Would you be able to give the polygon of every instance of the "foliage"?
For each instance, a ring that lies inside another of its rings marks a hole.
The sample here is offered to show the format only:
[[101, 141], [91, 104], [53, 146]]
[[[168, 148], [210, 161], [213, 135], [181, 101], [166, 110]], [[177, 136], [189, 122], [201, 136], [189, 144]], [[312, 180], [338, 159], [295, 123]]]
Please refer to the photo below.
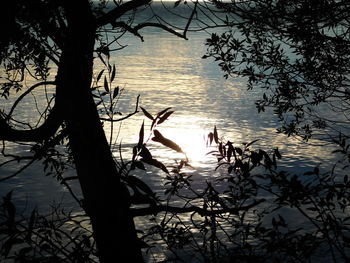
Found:
[[[229, 141], [221, 141], [216, 129], [208, 136], [209, 143], [215, 143], [216, 149], [210, 153], [219, 161], [216, 169], [221, 174], [207, 182], [206, 188], [193, 189], [191, 175], [182, 171], [184, 163], [180, 163], [167, 177], [165, 193], [167, 197], [165, 205], [156, 210], [156, 205], [149, 207], [155, 214], [149, 218], [152, 225], [144, 235], [143, 240], [154, 245], [149, 245], [149, 251], [157, 247], [159, 240], [163, 241], [173, 255], [169, 257], [177, 262], [199, 261], [205, 262], [315, 262], [326, 257], [328, 262], [349, 262], [350, 256], [349, 237], [348, 233], [350, 221], [349, 212], [350, 198], [348, 174], [342, 177], [332, 172], [323, 173], [317, 168], [302, 175], [289, 174], [277, 168], [277, 160], [282, 157], [278, 149], [268, 152], [261, 150], [252, 150], [255, 141], [238, 146]], [[303, 223], [299, 224], [300, 219]]]
[[[140, 128], [138, 143], [133, 148], [133, 156], [131, 160], [122, 162], [119, 168], [124, 182], [132, 194], [131, 214], [143, 223], [137, 225], [145, 257], [154, 257], [154, 263], [162, 260], [160, 249], [167, 252], [163, 259], [184, 262], [191, 260], [201, 262], [287, 262], [314, 262], [325, 256], [329, 262], [349, 261], [349, 228], [350, 182], [347, 174], [341, 178], [334, 172], [323, 173], [317, 168], [302, 175], [290, 174], [278, 169], [278, 159], [283, 157], [277, 148], [269, 152], [253, 149], [255, 141], [238, 145], [230, 141], [224, 141], [219, 137], [217, 129], [208, 134], [208, 144], [213, 149], [210, 153], [218, 162], [212, 179], [207, 181], [205, 187], [198, 189], [193, 186], [192, 173], [193, 167], [189, 164], [185, 154], [171, 169], [153, 157], [147, 146], [152, 140], [177, 152], [179, 146], [159, 132], [157, 128], [174, 112], [167, 108], [161, 111], [154, 116], [142, 107], [141, 112], [151, 121], [148, 137], [144, 122]], [[29, 219], [19, 219], [9, 193], [3, 200], [1, 221], [2, 244], [1, 249], [3, 258], [15, 258], [20, 262], [34, 258], [44, 260], [48, 257], [50, 261], [94, 262], [96, 254], [88, 218], [83, 214], [76, 215], [64, 212], [57, 209], [49, 216], [40, 216], [35, 209]], [[161, 170], [167, 175], [161, 192], [156, 192], [139, 177], [137, 170], [150, 169], [151, 166]], [[302, 219], [303, 225], [296, 222]]]
[[2, 198], [0, 210], [0, 260], [10, 260], [13, 262], [97, 262], [96, 249], [92, 236], [91, 228], [88, 223], [89, 221], [86, 215], [77, 213], [66, 213], [59, 207], [55, 207], [51, 213], [46, 215], [40, 215], [36, 209], [32, 210], [29, 216], [21, 215], [16, 211], [16, 207], [12, 201], [12, 191]]
[[225, 77], [240, 75], [248, 78], [248, 89], [259, 88], [264, 91], [262, 98], [255, 102], [259, 112], [264, 111], [266, 107], [271, 107], [282, 123], [279, 131], [289, 135], [296, 134], [301, 136], [305, 139], [309, 139], [313, 134], [324, 139], [336, 136], [340, 133], [347, 138], [349, 129], [348, 123], [349, 117], [347, 113], [349, 109], [349, 60], [350, 52], [349, 25], [349, 1], [291, 1], [287, 0], [251, 1], [234, 1], [228, 2], [215, 0], [216, 7], [227, 14], [227, 31], [220, 35], [213, 33], [206, 43], [208, 50], [204, 57], [212, 57], [219, 61], [219, 65], [225, 73]]
[[[302, 175], [289, 174], [278, 169], [279, 150], [253, 150], [255, 142], [238, 144], [220, 139], [216, 128], [208, 136], [208, 144], [215, 149], [210, 153], [219, 161], [212, 177], [201, 190], [194, 187], [191, 172], [192, 167], [180, 146], [156, 129], [174, 113], [169, 107], [153, 115], [140, 105], [137, 97], [135, 112], [124, 115], [117, 107], [123, 88], [114, 84], [117, 68], [110, 60], [110, 52], [124, 48], [118, 44], [118, 38], [128, 31], [143, 40], [139, 31], [145, 27], [158, 27], [185, 39], [191, 21], [195, 16], [197, 4], [182, 32], [163, 22], [132, 25], [137, 7], [148, 5], [149, 1], [113, 2], [113, 8], [106, 12], [108, 1], [101, 1], [96, 6], [90, 1], [88, 10], [93, 13], [95, 26], [93, 37], [96, 42], [95, 49], [81, 58], [91, 57], [103, 64], [103, 69], [87, 73], [85, 86], [94, 104], [99, 122], [110, 125], [109, 147], [115, 152], [114, 124], [141, 111], [151, 123], [147, 136], [145, 121], [140, 127], [139, 140], [132, 150], [132, 159], [126, 160], [113, 156], [112, 170], [128, 191], [125, 200], [106, 200], [126, 207], [133, 218], [142, 220], [137, 226], [138, 240], [145, 256], [157, 254], [160, 247], [168, 251], [163, 260], [211, 262], [303, 262], [316, 261], [321, 257], [329, 257], [329, 261], [349, 261], [349, 180], [347, 174], [339, 176], [336, 169], [324, 174], [317, 168]], [[235, 3], [213, 2], [227, 13], [225, 23], [231, 30], [219, 36], [214, 33], [208, 41], [208, 55], [216, 58], [227, 75], [239, 74], [248, 78], [250, 88], [257, 86], [267, 90], [262, 99], [257, 102], [258, 111], [264, 111], [266, 106], [272, 106], [283, 123], [282, 132], [301, 135], [306, 139], [310, 138], [314, 128], [337, 128], [348, 125], [321, 114], [323, 104], [329, 105], [334, 112], [344, 111], [347, 119], [348, 85], [348, 3], [344, 1], [254, 1]], [[3, 142], [2, 154], [5, 158], [0, 167], [16, 163], [24, 164], [15, 173], [2, 177], [0, 181], [11, 179], [38, 160], [43, 162], [46, 174], [54, 176], [70, 190], [82, 210], [87, 207], [85, 199], [73, 193], [70, 183], [85, 176], [66, 177], [65, 172], [77, 159], [68, 137], [71, 130], [66, 127], [73, 121], [64, 115], [65, 108], [57, 104], [62, 88], [56, 78], [61, 71], [63, 55], [70, 43], [68, 38], [70, 25], [66, 23], [71, 11], [66, 1], [37, 0], [27, 1], [10, 1], [9, 16], [4, 18], [11, 29], [0, 43], [0, 60], [2, 73], [1, 96], [8, 99], [15, 94], [17, 98], [9, 111], [0, 110], [0, 138]], [[3, 199], [0, 209], [0, 241], [1, 259], [22, 262], [94, 262], [99, 260], [97, 252], [98, 240], [94, 240], [91, 216], [86, 211], [76, 214], [57, 208], [49, 215], [39, 215], [37, 210], [31, 211], [30, 216], [19, 215], [9, 192]], [[14, 114], [17, 104], [39, 87], [44, 87], [47, 104], [34, 123], [21, 120]], [[169, 167], [154, 157], [149, 149], [149, 142], [159, 143], [183, 156], [173, 167]], [[137, 170], [159, 169], [166, 175], [161, 194], [156, 192], [137, 175]], [[342, 131], [339, 136], [332, 138], [347, 162], [350, 155], [346, 133]], [[29, 142], [24, 147], [29, 155], [7, 154], [7, 141], [14, 143], [21, 141]], [[294, 216], [305, 221], [303, 225], [293, 222]], [[118, 35], [111, 40], [107, 36], [106, 31]], [[130, 14], [130, 20], [121, 19], [122, 14]], [[26, 86], [28, 75], [34, 83]], [[52, 85], [55, 89], [53, 95], [48, 90]], [[112, 156], [110, 149], [105, 159]], [[89, 98], [83, 91], [79, 95]], [[98, 222], [107, 222], [105, 217]], [[112, 239], [118, 240], [119, 234]]]
[[[8, 180], [16, 176], [38, 161], [44, 163], [44, 172], [55, 177], [68, 188], [80, 207], [84, 209], [90, 218], [95, 239], [101, 261], [110, 262], [117, 250], [121, 260], [142, 261], [133, 221], [129, 213], [130, 195], [125, 185], [126, 179], [122, 181], [125, 168], [122, 158], [119, 162], [112, 152], [115, 147], [114, 124], [130, 117], [139, 110], [137, 97], [135, 111], [124, 116], [117, 104], [124, 88], [112, 86], [116, 76], [116, 65], [110, 61], [110, 53], [124, 48], [118, 41], [126, 33], [130, 33], [143, 40], [140, 30], [147, 27], [155, 27], [185, 39], [190, 23], [194, 17], [194, 11], [187, 17], [180, 15], [187, 22], [181, 29], [172, 25], [154, 13], [150, 6], [151, 0], [113, 1], [102, 1], [79, 0], [73, 2], [64, 0], [14, 0], [4, 4], [0, 25], [4, 34], [0, 41], [0, 69], [1, 73], [0, 98], [5, 101], [0, 110], [0, 139], [2, 143], [0, 168], [6, 168], [18, 163], [18, 170], [1, 175], [0, 181]], [[33, 99], [30, 104], [37, 112], [36, 116], [26, 116], [16, 111], [31, 95]], [[150, 9], [153, 21], [146, 19], [136, 26], [133, 19], [140, 9]], [[79, 180], [81, 193], [77, 195], [69, 185]], [[161, 163], [154, 159], [143, 156], [143, 161], [163, 167]], [[111, 129], [110, 137], [106, 138], [103, 123], [108, 123]], [[66, 171], [75, 167], [76, 176], [67, 176]], [[158, 140], [168, 145], [172, 142], [158, 135]], [[118, 212], [110, 214], [109, 209], [113, 205]], [[122, 240], [122, 242], [114, 242], [114, 238]], [[19, 155], [14, 151], [20, 148]], [[164, 121], [166, 117], [158, 122]]]

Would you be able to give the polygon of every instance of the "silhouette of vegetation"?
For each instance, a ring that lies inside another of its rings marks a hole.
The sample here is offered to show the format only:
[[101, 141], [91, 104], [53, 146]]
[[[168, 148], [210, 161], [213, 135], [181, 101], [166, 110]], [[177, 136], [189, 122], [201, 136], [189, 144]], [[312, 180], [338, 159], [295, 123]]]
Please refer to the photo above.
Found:
[[207, 41], [208, 52], [204, 57], [212, 57], [217, 60], [226, 78], [239, 75], [247, 78], [249, 89], [258, 88], [264, 90], [263, 97], [255, 103], [259, 112], [271, 107], [281, 122], [280, 132], [290, 135], [300, 135], [306, 140], [313, 136], [329, 141], [338, 140], [339, 135], [346, 140], [349, 136], [349, 62], [350, 50], [349, 27], [349, 1], [296, 1], [280, 0], [262, 1], [258, 0], [248, 1], [214, 1], [216, 7], [226, 13], [226, 22], [228, 30], [220, 35], [214, 33]]
[[[129, 191], [122, 178], [125, 166], [112, 155], [113, 137], [107, 138], [103, 128], [103, 122], [109, 122], [113, 132], [114, 123], [121, 121], [139, 112], [138, 97], [134, 112], [127, 114], [118, 111], [117, 104], [123, 89], [119, 87], [111, 87], [116, 75], [116, 67], [110, 61], [110, 53], [123, 48], [118, 41], [125, 33], [131, 33], [142, 40], [141, 30], [146, 27], [156, 27], [176, 36], [186, 39], [186, 34], [194, 13], [190, 14], [183, 28], [175, 28], [164, 20], [147, 21], [136, 26], [133, 22], [138, 9], [149, 8], [150, 0], [114, 1], [96, 1], [80, 0], [76, 1], [58, 0], [15, 0], [4, 3], [2, 7], [1, 28], [4, 33], [1, 38], [0, 47], [1, 80], [0, 93], [1, 97], [13, 101], [10, 109], [2, 108], [0, 114], [0, 140], [3, 142], [1, 168], [18, 163], [19, 168], [16, 172], [2, 175], [0, 181], [11, 179], [38, 161], [43, 162], [45, 174], [54, 176], [69, 189], [78, 203], [90, 218], [100, 262], [112, 262], [116, 256], [122, 261], [143, 262], [141, 250], [130, 209], [131, 199]], [[46, 106], [41, 110], [35, 101], [33, 106], [38, 108], [38, 117], [32, 116], [27, 120], [16, 112], [17, 107], [37, 89], [42, 89]], [[70, 182], [78, 180], [81, 188], [82, 196], [77, 196], [70, 187]], [[12, 243], [16, 244], [19, 233], [14, 233], [14, 238], [9, 239], [4, 255], [8, 255]], [[77, 176], [65, 177], [65, 171], [73, 166]], [[99, 63], [105, 68], [96, 74], [94, 66]], [[17, 154], [10, 150], [19, 145], [23, 154]], [[55, 255], [56, 250], [51, 249], [53, 256], [60, 257], [59, 253]], [[14, 222], [14, 216], [12, 211], [10, 218]], [[147, 160], [156, 163], [154, 159]], [[63, 249], [63, 255], [68, 255]], [[6, 200], [11, 199], [9, 194]]]
[[[300, 175], [284, 172], [278, 168], [278, 160], [283, 157], [277, 148], [266, 151], [254, 148], [255, 142], [237, 144], [221, 138], [216, 127], [208, 134], [207, 144], [218, 164], [212, 172], [218, 174], [199, 189], [193, 184], [192, 167], [181, 147], [158, 128], [175, 112], [169, 107], [154, 114], [140, 106], [137, 96], [133, 113], [119, 112], [118, 104], [124, 89], [114, 84], [117, 70], [110, 58], [110, 52], [124, 47], [118, 46], [118, 37], [127, 31], [142, 39], [140, 30], [145, 27], [157, 27], [185, 39], [191, 20], [196, 18], [196, 8], [205, 8], [207, 4], [195, 3], [181, 34], [169, 24], [148, 22], [134, 26], [131, 18], [136, 9], [148, 5], [150, 1], [136, 0], [123, 3], [115, 1], [106, 9], [107, 1], [100, 2], [53, 0], [14, 0], [6, 10], [8, 15], [1, 18], [10, 29], [0, 43], [0, 62], [4, 75], [0, 95], [9, 99], [17, 95], [9, 110], [1, 109], [0, 120], [0, 138], [3, 142], [1, 168], [18, 162], [21, 166], [17, 171], [8, 175], [1, 175], [0, 181], [9, 180], [36, 162], [43, 162], [45, 174], [53, 176], [69, 190], [82, 210], [69, 212], [56, 206], [49, 215], [42, 215], [34, 208], [27, 217], [16, 209], [11, 192], [4, 196], [0, 208], [0, 258], [20, 262], [112, 262], [116, 260], [135, 262], [151, 261], [202, 262], [313, 262], [324, 259], [330, 262], [350, 262], [349, 212], [350, 192], [348, 175], [338, 171], [336, 166], [329, 173], [317, 168]], [[249, 88], [258, 87], [268, 90], [257, 104], [258, 110], [263, 111], [271, 105], [282, 122], [281, 133], [302, 135], [306, 140], [312, 137], [314, 129], [323, 129], [338, 146], [344, 158], [339, 165], [346, 169], [350, 158], [346, 130], [338, 128], [346, 126], [348, 36], [346, 26], [348, 22], [348, 3], [344, 1], [277, 1], [214, 2], [217, 9], [227, 14], [223, 25], [231, 30], [221, 35], [212, 34], [208, 41], [208, 56], [214, 57], [229, 77], [237, 74], [248, 77]], [[140, 127], [138, 140], [132, 150], [132, 157], [128, 160], [111, 155], [121, 148], [114, 141], [115, 124], [140, 112], [147, 118]], [[46, 88], [47, 107], [39, 113], [39, 120], [34, 123], [20, 119], [15, 114], [16, 108], [27, 95], [37, 88]], [[158, 193], [138, 176], [138, 170], [148, 170], [153, 168], [159, 169], [167, 176]], [[169, 149], [180, 156], [173, 166], [166, 165], [154, 157], [149, 149], [150, 141]], [[335, 112], [343, 108], [345, 120], [339, 120], [322, 115], [322, 104], [330, 105]], [[75, 193], [70, 184], [77, 179], [80, 183], [82, 195]], [[14, 144], [22, 145], [24, 155], [9, 152]], [[105, 31], [113, 31], [117, 37], [110, 42], [103, 36]], [[64, 172], [71, 167], [76, 168], [76, 176], [67, 177]], [[94, 60], [98, 60], [104, 67], [97, 72], [93, 71]], [[110, 126], [109, 137], [105, 135], [103, 124]], [[26, 86], [26, 78], [32, 79], [30, 86]], [[337, 132], [336, 136], [328, 131], [330, 127]]]

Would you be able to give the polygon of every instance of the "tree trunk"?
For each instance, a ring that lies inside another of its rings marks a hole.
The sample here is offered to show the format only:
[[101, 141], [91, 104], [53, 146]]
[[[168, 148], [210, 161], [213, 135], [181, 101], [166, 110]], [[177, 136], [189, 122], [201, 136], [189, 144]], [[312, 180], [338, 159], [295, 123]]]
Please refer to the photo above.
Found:
[[77, 173], [80, 183], [84, 199], [84, 208], [91, 219], [95, 239], [101, 262], [143, 262], [133, 220], [129, 210], [129, 205], [130, 196], [126, 186], [122, 184], [109, 147], [90, 89], [93, 67], [93, 55], [95, 31], [94, 19], [87, 0], [66, 1], [66, 10], [68, 27], [67, 38], [64, 44], [57, 76], [57, 103], [60, 103], [63, 110], [63, 115], [69, 134], [69, 142], [74, 158]]

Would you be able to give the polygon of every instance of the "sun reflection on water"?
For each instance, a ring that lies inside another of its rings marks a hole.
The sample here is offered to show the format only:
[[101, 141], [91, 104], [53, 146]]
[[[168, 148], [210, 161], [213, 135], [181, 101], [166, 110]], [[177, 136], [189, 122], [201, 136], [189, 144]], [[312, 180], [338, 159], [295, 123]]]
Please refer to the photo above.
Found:
[[164, 133], [181, 147], [189, 161], [192, 166], [200, 166], [203, 161], [207, 158], [208, 149], [206, 146], [205, 135], [205, 130], [195, 124], [190, 127], [175, 129], [167, 129]]

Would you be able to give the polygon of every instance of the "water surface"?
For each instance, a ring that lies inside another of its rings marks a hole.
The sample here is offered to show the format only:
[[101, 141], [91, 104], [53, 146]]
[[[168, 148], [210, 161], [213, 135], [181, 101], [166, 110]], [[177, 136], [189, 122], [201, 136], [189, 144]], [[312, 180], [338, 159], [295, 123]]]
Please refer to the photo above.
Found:
[[[125, 89], [117, 107], [124, 115], [134, 111], [137, 96], [140, 95], [140, 105], [154, 114], [170, 106], [175, 112], [169, 120], [158, 126], [163, 135], [179, 144], [186, 153], [195, 168], [196, 184], [198, 188], [209, 178], [214, 178], [215, 159], [204, 155], [209, 151], [205, 146], [205, 137], [216, 126], [221, 136], [232, 141], [237, 145], [259, 139], [255, 146], [268, 150], [278, 147], [283, 156], [280, 168], [300, 173], [317, 165], [328, 167], [332, 161], [327, 148], [305, 144], [296, 138], [289, 137], [275, 133], [279, 123], [271, 111], [258, 114], [253, 102], [263, 94], [259, 90], [247, 91], [245, 80], [237, 77], [226, 80], [222, 77], [223, 73], [219, 69], [215, 61], [200, 58], [207, 52], [204, 43], [210, 32], [188, 32], [188, 40], [181, 39], [158, 28], [146, 28], [141, 31], [144, 41], [130, 34], [126, 34], [118, 41], [124, 48], [111, 54], [111, 63], [116, 64], [117, 74], [115, 84]], [[37, 164], [22, 174], [0, 185], [0, 192], [4, 194], [13, 187], [19, 204], [24, 207], [28, 201], [45, 207], [53, 198], [60, 200], [63, 196], [69, 196], [67, 190], [54, 179], [44, 176], [41, 165]], [[151, 122], [140, 113], [123, 122], [115, 124], [113, 130], [113, 140], [118, 146], [121, 142], [124, 159], [131, 158], [132, 146], [137, 143], [140, 126], [144, 120], [148, 128]], [[29, 97], [21, 104], [16, 112], [17, 116], [30, 119], [37, 115], [37, 109], [46, 104], [45, 90], [37, 89], [34, 96]], [[167, 164], [174, 164], [174, 159], [183, 157], [156, 143], [150, 142], [150, 147], [155, 158], [162, 160]], [[156, 189], [162, 191], [164, 172], [150, 168], [145, 172], [141, 171], [135, 172], [147, 181]], [[184, 25], [186, 20], [171, 16], [159, 6], [154, 6], [152, 10], [168, 18], [173, 25]], [[135, 23], [146, 21], [153, 16], [148, 8]], [[7, 174], [19, 168], [15, 165], [11, 167], [1, 168], [0, 174]], [[95, 58], [96, 74], [103, 68], [101, 63]], [[23, 146], [17, 146], [11, 149], [19, 152], [29, 148]], [[105, 122], [105, 128], [108, 138], [110, 133], [110, 124]], [[114, 155], [119, 156], [119, 152], [116, 147]], [[108, 38], [113, 40], [113, 34], [109, 33]], [[193, 28], [199, 28], [195, 23]]]

